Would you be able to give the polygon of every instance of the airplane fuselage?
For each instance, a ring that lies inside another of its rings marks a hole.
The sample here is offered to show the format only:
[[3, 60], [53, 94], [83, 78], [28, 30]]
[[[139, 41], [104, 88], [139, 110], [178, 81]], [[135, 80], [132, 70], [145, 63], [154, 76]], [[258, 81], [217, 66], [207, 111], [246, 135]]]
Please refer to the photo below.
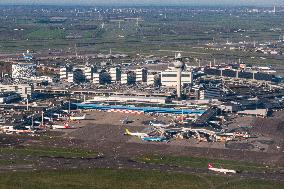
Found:
[[237, 173], [235, 172], [237, 171], [228, 169], [216, 168], [209, 168], [209, 170], [217, 172], [220, 172], [225, 174], [230, 173]]

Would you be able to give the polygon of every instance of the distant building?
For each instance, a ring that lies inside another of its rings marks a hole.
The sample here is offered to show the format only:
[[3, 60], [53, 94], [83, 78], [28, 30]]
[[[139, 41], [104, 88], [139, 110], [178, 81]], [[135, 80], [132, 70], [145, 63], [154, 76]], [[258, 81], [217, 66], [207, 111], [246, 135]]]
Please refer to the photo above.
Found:
[[59, 74], [60, 76], [60, 80], [62, 80], [67, 79], [68, 75], [67, 68], [65, 67], [61, 67], [60, 70]]
[[100, 80], [100, 73], [94, 73], [93, 76], [93, 81], [92, 79], [93, 83], [94, 84], [100, 84], [101, 83]]
[[147, 64], [154, 64], [158, 63], [158, 60], [154, 60], [151, 59], [147, 60], [144, 62]]
[[[200, 93], [200, 89], [199, 85], [196, 85], [192, 87], [189, 91], [188, 95], [189, 99], [196, 99], [194, 100], [199, 99], [205, 99], [205, 98], [204, 94], [205, 96], [203, 89], [201, 90], [202, 92]], [[203, 96], [200, 96], [201, 95]]]
[[106, 102], [104, 101], [111, 102], [124, 102], [147, 103], [164, 104], [167, 102], [168, 102], [168, 98], [164, 97], [155, 97], [149, 96], [151, 97], [140, 96], [136, 96], [118, 95], [114, 95], [110, 96], [96, 96], [92, 99], [87, 101], [90, 102]]
[[36, 76], [36, 65], [33, 63], [14, 63], [16, 64], [12, 64], [12, 78], [15, 79], [28, 79], [32, 77]]
[[135, 84], [136, 80], [136, 74], [134, 72], [130, 71], [129, 71], [125, 73], [122, 73], [121, 76], [121, 84], [126, 84], [128, 85]]
[[22, 97], [18, 94], [14, 92], [1, 92], [0, 95], [0, 104], [8, 103], [13, 102], [17, 100], [20, 100], [21, 98]]
[[141, 69], [137, 69], [135, 70], [136, 76], [136, 82], [142, 83], [147, 82], [147, 76], [148, 70], [145, 68], [139, 68]]
[[220, 98], [222, 94], [222, 89], [221, 91], [220, 87], [206, 87], [199, 90], [199, 98], [200, 100], [209, 99], [216, 99]]
[[67, 75], [67, 82], [70, 83], [74, 83], [74, 73], [72, 72], [68, 72]]
[[147, 77], [147, 85], [158, 85], [162, 84], [160, 82], [160, 74], [156, 72], [148, 72]]
[[[161, 72], [161, 85], [167, 87], [176, 87], [177, 85], [177, 71], [175, 70], [168, 70]], [[192, 72], [190, 71], [182, 71], [181, 76], [181, 85], [183, 86], [187, 85], [191, 85], [192, 83]]]
[[111, 76], [111, 82], [113, 83], [117, 83], [115, 82], [121, 81], [121, 69], [117, 67], [113, 68], [110, 68], [109, 72], [110, 78]]
[[0, 62], [0, 78], [8, 77], [11, 76], [12, 70], [12, 64], [9, 62]]
[[21, 96], [23, 98], [31, 97], [32, 96], [34, 92], [34, 88], [33, 85], [24, 84], [6, 85], [0, 84], [0, 92], [15, 92]]
[[155, 81], [156, 74], [155, 73], [151, 73], [147, 75], [147, 85], [154, 85]]
[[80, 83], [85, 81], [85, 77], [83, 72], [82, 69], [74, 68], [72, 72], [68, 72], [67, 75], [67, 82], [72, 83]]
[[128, 84], [128, 73], [122, 73], [121, 76], [121, 84]]
[[30, 80], [37, 82], [45, 82], [52, 83], [53, 82], [53, 78], [49, 76], [39, 76], [37, 77], [31, 77]]
[[88, 81], [92, 81], [93, 79], [93, 75], [95, 71], [95, 68], [90, 66], [86, 66], [83, 71], [84, 73], [85, 79]]
[[252, 70], [248, 71], [238, 70], [222, 68], [206, 68], [204, 69], [204, 73], [208, 75], [220, 76], [223, 77], [240, 79], [253, 80], [263, 81], [278, 82], [280, 81], [280, 78], [275, 76], [275, 75], [269, 73], [275, 73], [271, 70], [263, 69], [262, 71], [260, 66], [260, 69], [256, 70]]

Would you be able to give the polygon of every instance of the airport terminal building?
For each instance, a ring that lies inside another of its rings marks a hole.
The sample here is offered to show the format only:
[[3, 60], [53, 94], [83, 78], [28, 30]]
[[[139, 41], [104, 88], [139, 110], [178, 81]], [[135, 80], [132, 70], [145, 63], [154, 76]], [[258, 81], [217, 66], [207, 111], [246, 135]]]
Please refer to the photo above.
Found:
[[[161, 85], [167, 87], [176, 87], [177, 85], [177, 71], [173, 69], [174, 70], [168, 70], [161, 72]], [[192, 72], [190, 71], [183, 71], [181, 77], [181, 85], [183, 86], [187, 85], [191, 85], [192, 83]]]

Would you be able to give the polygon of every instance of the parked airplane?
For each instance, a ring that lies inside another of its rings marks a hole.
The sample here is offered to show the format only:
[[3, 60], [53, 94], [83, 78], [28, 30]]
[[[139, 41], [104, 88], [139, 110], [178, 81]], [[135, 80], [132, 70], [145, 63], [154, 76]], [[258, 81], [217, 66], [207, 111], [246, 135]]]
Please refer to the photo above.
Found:
[[14, 129], [14, 127], [12, 126], [5, 126], [2, 128], [4, 133], [9, 134], [17, 133], [18, 134], [29, 133], [33, 133], [35, 132], [29, 129]]
[[73, 129], [76, 128], [71, 126], [67, 123], [63, 124], [65, 125], [52, 125], [52, 129]]
[[152, 142], [168, 142], [169, 140], [165, 137], [145, 137], [143, 138], [142, 139], [142, 140]]
[[80, 120], [84, 120], [86, 118], [86, 114], [82, 115], [84, 116], [70, 116], [70, 118], [69, 119], [73, 121]]
[[71, 113], [76, 113], [77, 111], [77, 113], [81, 111], [79, 110], [62, 110], [63, 112], [68, 114]]
[[125, 135], [136, 136], [142, 138], [148, 137], [148, 134], [144, 133], [140, 133], [136, 132], [134, 133], [130, 132], [127, 128], [125, 134]]
[[150, 121], [149, 125], [153, 126], [154, 127], [158, 127], [165, 128], [171, 126], [171, 124], [169, 124], [157, 123]]
[[54, 113], [55, 117], [56, 116], [58, 117], [53, 119], [55, 120], [64, 121], [68, 119], [68, 117], [61, 116], [61, 114]]
[[44, 117], [44, 119], [52, 122], [53, 120], [53, 118], [49, 117]]
[[222, 168], [217, 168], [213, 167], [213, 166], [210, 162], [208, 165], [208, 169], [212, 171], [224, 173], [224, 174], [231, 173], [237, 173], [237, 171], [235, 170], [226, 169]]

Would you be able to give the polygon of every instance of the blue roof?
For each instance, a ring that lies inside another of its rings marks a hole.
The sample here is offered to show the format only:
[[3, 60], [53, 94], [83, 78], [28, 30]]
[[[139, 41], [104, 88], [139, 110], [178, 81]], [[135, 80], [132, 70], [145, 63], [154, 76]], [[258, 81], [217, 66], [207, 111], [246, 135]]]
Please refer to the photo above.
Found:
[[151, 107], [141, 107], [123, 106], [117, 106], [92, 104], [87, 104], [75, 103], [75, 105], [79, 108], [84, 109], [88, 109], [107, 110], [115, 109], [120, 110], [127, 110], [140, 111], [146, 113], [161, 113], [180, 114], [202, 114], [206, 111], [204, 110], [185, 109], [182, 110], [180, 109], [167, 108]]

